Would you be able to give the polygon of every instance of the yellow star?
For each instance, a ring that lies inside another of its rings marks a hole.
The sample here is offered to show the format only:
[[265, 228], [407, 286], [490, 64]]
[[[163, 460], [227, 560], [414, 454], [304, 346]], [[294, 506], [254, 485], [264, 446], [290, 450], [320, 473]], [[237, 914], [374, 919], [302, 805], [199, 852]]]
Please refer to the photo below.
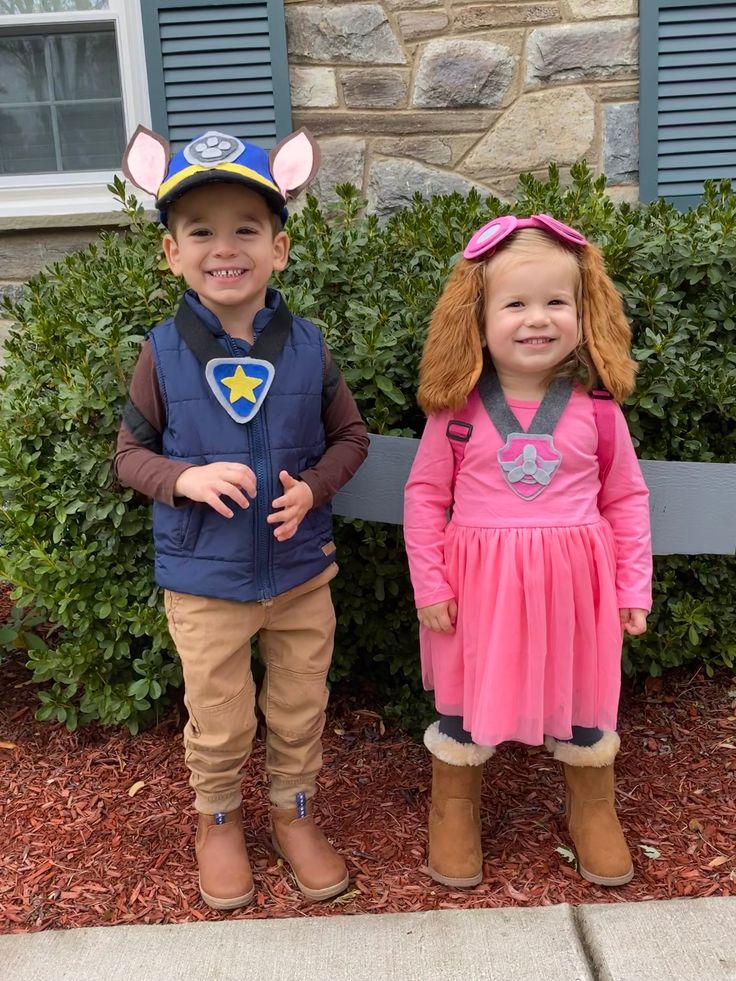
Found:
[[247, 376], [240, 364], [236, 369], [234, 374], [228, 378], [223, 378], [221, 383], [230, 389], [230, 393], [229, 400], [231, 404], [237, 402], [240, 398], [244, 398], [254, 404], [257, 400], [254, 394], [254, 390], [263, 383], [264, 380]]

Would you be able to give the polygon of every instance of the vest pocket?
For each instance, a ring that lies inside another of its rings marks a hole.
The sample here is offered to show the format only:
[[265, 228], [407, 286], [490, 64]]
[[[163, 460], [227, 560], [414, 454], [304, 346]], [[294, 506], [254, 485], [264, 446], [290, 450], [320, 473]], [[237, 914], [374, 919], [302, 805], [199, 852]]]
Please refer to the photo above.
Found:
[[185, 509], [181, 517], [177, 539], [178, 547], [187, 552], [193, 551], [196, 544], [203, 521], [205, 505], [197, 503]]

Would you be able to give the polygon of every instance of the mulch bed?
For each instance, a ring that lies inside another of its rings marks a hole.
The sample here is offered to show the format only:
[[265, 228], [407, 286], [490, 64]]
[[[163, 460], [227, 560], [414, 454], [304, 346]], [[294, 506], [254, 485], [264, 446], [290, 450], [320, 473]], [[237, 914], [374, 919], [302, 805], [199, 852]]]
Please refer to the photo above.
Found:
[[318, 800], [322, 823], [346, 857], [351, 875], [351, 888], [341, 897], [328, 903], [308, 903], [296, 890], [291, 875], [270, 848], [263, 743], [258, 741], [244, 779], [247, 836], [257, 884], [256, 900], [249, 909], [224, 915], [209, 909], [199, 898], [193, 860], [194, 817], [175, 715], [140, 736], [94, 727], [72, 734], [61, 726], [36, 722], [34, 688], [19, 656], [0, 663], [0, 824], [3, 841], [0, 858], [0, 931], [17, 932], [126, 923], [172, 923], [228, 917], [241, 919], [533, 905], [736, 895], [736, 679], [725, 672], [710, 680], [702, 672], [678, 671], [624, 691], [621, 720], [624, 745], [617, 765], [620, 813], [634, 856], [636, 878], [626, 887], [609, 891], [582, 881], [561, 851], [569, 845], [562, 817], [563, 785], [558, 766], [543, 750], [507, 745], [486, 766], [484, 785], [484, 883], [473, 890], [459, 891], [434, 884], [425, 871], [426, 819], [431, 773], [426, 751], [400, 732], [385, 728], [379, 712], [344, 695], [334, 697], [325, 734], [325, 761]]

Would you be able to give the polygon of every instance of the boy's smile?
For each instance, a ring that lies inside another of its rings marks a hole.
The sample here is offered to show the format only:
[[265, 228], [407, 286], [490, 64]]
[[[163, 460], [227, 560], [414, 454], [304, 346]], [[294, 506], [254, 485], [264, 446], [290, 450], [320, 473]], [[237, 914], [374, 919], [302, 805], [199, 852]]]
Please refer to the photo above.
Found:
[[253, 341], [252, 324], [255, 314], [264, 306], [266, 289], [273, 272], [285, 268], [288, 259], [289, 241], [285, 233], [274, 229], [274, 217], [263, 196], [239, 184], [215, 183], [189, 191], [171, 208], [169, 221], [172, 231], [164, 237], [164, 252], [172, 272], [184, 278], [188, 286], [197, 293], [201, 302], [216, 315], [228, 333]]

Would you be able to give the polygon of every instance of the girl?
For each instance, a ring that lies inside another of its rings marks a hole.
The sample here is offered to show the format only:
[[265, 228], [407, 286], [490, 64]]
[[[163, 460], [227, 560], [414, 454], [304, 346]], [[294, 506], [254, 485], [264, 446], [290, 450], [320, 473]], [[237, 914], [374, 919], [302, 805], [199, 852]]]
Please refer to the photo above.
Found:
[[651, 601], [651, 556], [647, 491], [619, 405], [634, 388], [635, 365], [630, 357], [630, 329], [600, 253], [580, 233], [545, 214], [523, 219], [504, 215], [474, 233], [434, 310], [420, 370], [419, 404], [429, 416], [405, 494], [405, 535], [419, 622], [424, 686], [433, 690], [440, 719], [424, 733], [433, 764], [432, 804], [429, 821], [429, 868], [434, 880], [456, 887], [477, 885], [482, 877], [479, 806], [482, 765], [505, 739], [546, 745], [562, 763], [567, 786], [567, 820], [581, 875], [594, 883], [616, 887], [633, 878], [632, 861], [615, 811], [613, 761], [620, 744], [616, 728], [623, 632], [643, 634]]

